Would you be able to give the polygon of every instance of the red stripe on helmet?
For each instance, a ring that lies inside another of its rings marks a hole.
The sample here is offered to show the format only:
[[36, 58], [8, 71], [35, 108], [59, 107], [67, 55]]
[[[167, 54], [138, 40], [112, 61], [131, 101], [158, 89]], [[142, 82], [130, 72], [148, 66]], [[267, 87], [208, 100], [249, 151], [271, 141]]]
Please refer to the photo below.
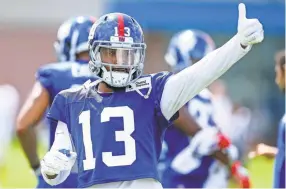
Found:
[[124, 18], [122, 14], [119, 14], [118, 17], [118, 31], [119, 37], [124, 37]]

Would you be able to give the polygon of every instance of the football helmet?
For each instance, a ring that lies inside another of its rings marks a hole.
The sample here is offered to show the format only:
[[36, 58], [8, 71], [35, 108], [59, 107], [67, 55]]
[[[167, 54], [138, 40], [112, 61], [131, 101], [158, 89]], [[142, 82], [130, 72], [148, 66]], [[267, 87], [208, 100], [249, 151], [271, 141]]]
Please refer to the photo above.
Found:
[[90, 68], [92, 72], [98, 75], [104, 82], [113, 87], [125, 87], [131, 84], [141, 76], [143, 71], [145, 54], [146, 46], [142, 29], [136, 20], [128, 15], [121, 13], [111, 13], [102, 16], [95, 22], [90, 31], [89, 40], [90, 60]]
[[82, 52], [87, 51], [88, 51], [88, 39], [89, 31], [92, 25], [95, 21], [96, 20], [94, 17], [86, 16], [77, 16], [79, 17], [72, 18], [64, 22], [59, 28], [57, 34], [57, 39], [54, 43], [54, 47], [57, 57], [58, 61], [62, 62], [65, 61], [75, 61], [75, 55]]
[[212, 51], [215, 50], [215, 44], [212, 38], [206, 33], [202, 31], [198, 30], [194, 30], [188, 29], [190, 30], [185, 30], [175, 34], [171, 39], [169, 46], [165, 55], [165, 60], [170, 67], [171, 65], [171, 67], [174, 72], [178, 72], [194, 63], [192, 60], [199, 60], [203, 58], [207, 54]]

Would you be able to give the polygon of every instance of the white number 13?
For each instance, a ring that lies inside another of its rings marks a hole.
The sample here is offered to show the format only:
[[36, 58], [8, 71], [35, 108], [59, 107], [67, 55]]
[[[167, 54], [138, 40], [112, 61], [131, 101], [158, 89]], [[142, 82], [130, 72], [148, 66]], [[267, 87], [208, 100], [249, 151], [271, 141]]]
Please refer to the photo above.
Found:
[[[134, 113], [130, 108], [126, 106], [120, 107], [110, 107], [104, 108], [101, 114], [101, 123], [110, 121], [110, 117], [123, 117], [123, 122], [124, 130], [115, 132], [115, 140], [119, 142], [120, 141], [124, 142], [125, 150], [125, 155], [121, 155], [113, 156], [111, 152], [102, 152], [102, 159], [105, 164], [110, 167], [117, 166], [124, 166], [131, 165], [136, 159], [136, 151], [135, 140], [130, 136], [134, 131], [135, 127], [134, 120]], [[86, 160], [83, 160], [84, 170], [89, 170], [95, 168], [95, 159], [93, 155], [92, 143], [90, 129], [90, 110], [81, 113], [79, 117], [79, 123], [81, 123], [83, 127], [83, 140], [85, 151]]]
[[[129, 37], [130, 35], [130, 28], [128, 27], [124, 27], [124, 35], [125, 37]], [[118, 27], [114, 27], [115, 33], [114, 37], [115, 36], [118, 36]]]

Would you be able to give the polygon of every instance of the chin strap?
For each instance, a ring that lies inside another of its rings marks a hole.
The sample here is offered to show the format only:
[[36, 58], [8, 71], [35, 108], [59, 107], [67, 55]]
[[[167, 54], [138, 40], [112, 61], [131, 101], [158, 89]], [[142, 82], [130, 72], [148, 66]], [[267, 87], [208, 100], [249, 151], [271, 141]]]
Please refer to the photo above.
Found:
[[92, 82], [89, 80], [87, 81], [83, 84], [85, 89], [90, 89], [95, 86], [99, 84], [99, 83], [103, 81], [100, 79], [95, 80], [97, 81]]

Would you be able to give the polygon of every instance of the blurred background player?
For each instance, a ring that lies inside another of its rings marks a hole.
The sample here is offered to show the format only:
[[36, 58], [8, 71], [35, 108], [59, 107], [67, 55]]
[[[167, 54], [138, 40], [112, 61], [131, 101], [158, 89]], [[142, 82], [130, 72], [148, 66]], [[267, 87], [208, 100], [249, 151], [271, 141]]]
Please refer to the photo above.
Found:
[[228, 88], [226, 84], [223, 80], [220, 79], [215, 81], [209, 86], [209, 90], [210, 90], [212, 94], [214, 113], [214, 119], [217, 124], [223, 133], [230, 138], [232, 142], [237, 148], [239, 153], [238, 154], [240, 160], [245, 160], [247, 157], [247, 153], [249, 145], [248, 134], [252, 117], [252, 113], [250, 109], [237, 103], [235, 104], [228, 93]]
[[[161, 158], [164, 160], [160, 163], [163, 168], [162, 181], [163, 187], [170, 188], [214, 188], [219, 187], [223, 188], [227, 187], [228, 181], [228, 168], [210, 156], [199, 156], [196, 152], [196, 146], [192, 144], [192, 140], [178, 128], [173, 126], [167, 129], [165, 136], [162, 155]], [[185, 30], [174, 35], [171, 40], [165, 58], [166, 62], [170, 65], [172, 70], [176, 73], [200, 60], [207, 54], [215, 49], [215, 45], [211, 37], [207, 34], [198, 30]], [[187, 104], [188, 112], [192, 115], [203, 130], [207, 128], [217, 127], [213, 119], [213, 113], [212, 95], [208, 89], [205, 89], [197, 95]], [[232, 158], [234, 161], [236, 154], [236, 149], [233, 145], [232, 148], [234, 151], [230, 154], [234, 156]]]
[[[257, 145], [256, 150], [252, 152], [249, 153], [249, 157], [252, 158], [256, 156], [262, 155], [270, 158], [274, 158], [275, 156], [274, 175], [274, 180], [273, 187], [276, 188], [285, 188], [285, 132], [286, 118], [286, 114], [284, 113], [279, 125], [277, 141], [277, 147], [267, 145], [262, 143]], [[284, 94], [285, 96], [285, 49], [280, 51], [275, 55], [275, 71], [276, 73], [275, 82], [280, 89]]]
[[[36, 81], [32, 90], [32, 91], [24, 104], [18, 116], [17, 123], [17, 134], [23, 149], [32, 169], [34, 170], [39, 179], [37, 188], [49, 188], [52, 187], [44, 181], [40, 173], [40, 163], [37, 151], [37, 147], [36, 136], [34, 128], [42, 119], [53, 100], [56, 94], [65, 89], [78, 86], [82, 84], [89, 79], [95, 79], [91, 75], [88, 66], [89, 59], [88, 48], [88, 35], [91, 27], [95, 20], [93, 17], [88, 17], [81, 16], [67, 20], [61, 25], [58, 31], [57, 40], [54, 45], [57, 56], [59, 62], [48, 64], [39, 68], [36, 74]], [[77, 174], [74, 173], [70, 175], [67, 181], [56, 187], [63, 188], [73, 188], [77, 187]], [[50, 145], [53, 143], [55, 134], [55, 128], [49, 128], [50, 132], [49, 141]], [[74, 171], [76, 173], [76, 167]]]
[[7, 84], [2, 84], [4, 85], [0, 85], [0, 140], [1, 138], [0, 147], [0, 172], [4, 171], [5, 169], [5, 155], [10, 144], [13, 134], [15, 122], [19, 106], [19, 94], [17, 90], [16, 90], [14, 86]]

